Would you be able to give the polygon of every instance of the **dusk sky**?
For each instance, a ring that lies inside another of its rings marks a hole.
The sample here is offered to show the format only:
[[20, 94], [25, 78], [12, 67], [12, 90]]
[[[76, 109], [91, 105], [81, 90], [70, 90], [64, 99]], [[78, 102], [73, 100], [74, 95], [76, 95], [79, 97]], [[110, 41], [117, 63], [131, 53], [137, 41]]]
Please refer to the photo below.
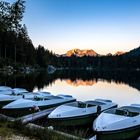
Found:
[[[24, 15], [23, 23], [25, 23], [28, 29], [29, 35], [32, 40], [34, 45], [37, 46], [40, 44], [58, 54], [62, 54], [69, 50], [74, 48], [85, 49], [94, 49], [97, 53], [101, 54], [114, 53], [117, 51], [128, 51], [139, 46], [140, 44], [140, 0], [26, 0], [26, 11]], [[16, 0], [4, 0], [8, 2], [12, 2]]]

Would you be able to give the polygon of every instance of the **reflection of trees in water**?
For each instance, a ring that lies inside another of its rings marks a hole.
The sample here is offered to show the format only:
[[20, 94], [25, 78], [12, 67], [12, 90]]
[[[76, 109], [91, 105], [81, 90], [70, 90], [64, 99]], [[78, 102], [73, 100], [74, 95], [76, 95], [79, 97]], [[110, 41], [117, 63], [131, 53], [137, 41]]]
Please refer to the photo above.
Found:
[[39, 89], [44, 88], [42, 87], [47, 86], [54, 83], [57, 79], [70, 81], [72, 83], [76, 83], [77, 81], [81, 84], [81, 80], [83, 85], [87, 83], [89, 83], [89, 84], [98, 82], [98, 80], [101, 80], [107, 82], [114, 82], [117, 84], [119, 84], [124, 83], [137, 89], [140, 90], [140, 72], [134, 71], [89, 71], [69, 70], [66, 70], [62, 71], [58, 71], [53, 74], [48, 74], [48, 73], [43, 71], [43, 72], [31, 74], [29, 75], [19, 75], [13, 76], [15, 75], [9, 76], [0, 75], [0, 85], [5, 85], [13, 87], [20, 87], [28, 89], [30, 91], [31, 91], [36, 87]]

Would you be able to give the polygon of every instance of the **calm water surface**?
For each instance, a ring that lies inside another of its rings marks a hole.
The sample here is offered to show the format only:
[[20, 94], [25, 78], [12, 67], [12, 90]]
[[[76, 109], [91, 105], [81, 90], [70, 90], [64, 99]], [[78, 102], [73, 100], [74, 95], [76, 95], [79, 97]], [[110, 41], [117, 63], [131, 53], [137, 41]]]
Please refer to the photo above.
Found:
[[[118, 103], [120, 107], [121, 106], [125, 105], [129, 105], [133, 103], [140, 103], [140, 91], [134, 88], [133, 88], [126, 84], [121, 83], [109, 82], [101, 80], [96, 81], [88, 80], [82, 81], [84, 80], [78, 80], [72, 81], [68, 79], [66, 80], [62, 80], [58, 79], [49, 85], [44, 87], [42, 90], [51, 92], [53, 95], [62, 94], [67, 94], [71, 95], [77, 99], [78, 100], [84, 101], [87, 100], [93, 100], [97, 98], [107, 99], [111, 99], [112, 101]], [[34, 91], [38, 90], [39, 89], [35, 88]]]
[[67, 94], [71, 95], [77, 99], [82, 101], [89, 100], [93, 100], [97, 98], [109, 99], [119, 104], [119, 106], [128, 105], [132, 104], [133, 103], [140, 103], [140, 72], [134, 71], [102, 71], [72, 71], [68, 70], [68, 71], [64, 70], [66, 71], [59, 71], [53, 74], [49, 74], [45, 71], [28, 75], [12, 75], [10, 76], [0, 75], [0, 85], [5, 85], [13, 87], [18, 87], [25, 88], [30, 91], [35, 91], [40, 90], [52, 92], [50, 93], [54, 95], [61, 94]]

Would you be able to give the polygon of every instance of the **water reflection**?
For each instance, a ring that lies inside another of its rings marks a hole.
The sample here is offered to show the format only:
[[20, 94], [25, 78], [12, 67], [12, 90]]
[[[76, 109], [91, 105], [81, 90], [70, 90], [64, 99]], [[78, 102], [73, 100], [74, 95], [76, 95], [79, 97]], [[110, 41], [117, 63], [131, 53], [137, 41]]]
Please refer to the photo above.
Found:
[[107, 83], [109, 82], [104, 82], [100, 80], [94, 85], [92, 86], [77, 86], [79, 87], [72, 86], [68, 84], [63, 80], [64, 81], [58, 80], [57, 79], [53, 85], [44, 87], [44, 90], [46, 90], [51, 92], [55, 95], [62, 93], [63, 94], [67, 94], [71, 95], [79, 100], [83, 101], [88, 100], [93, 100], [97, 98], [110, 99], [115, 102], [122, 106], [123, 105], [129, 105], [132, 103], [139, 103], [140, 99], [140, 92], [137, 90], [125, 84], [116, 84], [115, 82]]
[[48, 74], [47, 72], [43, 71], [41, 72], [28, 75], [14, 75], [8, 76], [4, 75], [0, 75], [0, 85], [5, 85], [13, 87], [20, 87], [25, 88], [30, 91], [37, 90], [46, 90], [51, 92], [54, 94], [69, 94], [73, 96], [79, 100], [86, 100], [98, 98], [106, 98], [111, 99], [116, 102], [122, 105], [133, 103], [137, 103], [140, 98], [140, 92], [139, 94], [140, 86], [140, 73], [135, 71], [99, 71], [70, 71], [66, 70], [68, 71], [59, 71], [53, 74]]
[[77, 79], [74, 81], [73, 81], [69, 79], [64, 81], [66, 82], [66, 83], [70, 85], [78, 87], [76, 86], [92, 86], [97, 83], [96, 82], [95, 80], [83, 80]]
[[99, 81], [103, 81], [104, 83], [108, 82], [107, 83], [115, 82], [117, 84], [125, 84], [130, 85], [128, 86], [138, 89], [136, 90], [140, 90], [140, 72], [134, 71], [82, 71], [74, 70], [72, 71], [66, 70], [64, 71], [57, 71], [57, 72], [53, 74], [49, 74], [45, 71], [40, 72], [31, 74], [29, 75], [14, 75], [8, 76], [4, 75], [0, 75], [0, 85], [5, 85], [13, 87], [22, 87], [27, 89], [30, 91], [34, 90], [34, 88], [41, 89], [42, 89], [47, 86], [51, 85], [57, 80], [66, 80], [66, 82], [74, 86], [83, 85], [83, 86], [88, 85], [93, 85]]

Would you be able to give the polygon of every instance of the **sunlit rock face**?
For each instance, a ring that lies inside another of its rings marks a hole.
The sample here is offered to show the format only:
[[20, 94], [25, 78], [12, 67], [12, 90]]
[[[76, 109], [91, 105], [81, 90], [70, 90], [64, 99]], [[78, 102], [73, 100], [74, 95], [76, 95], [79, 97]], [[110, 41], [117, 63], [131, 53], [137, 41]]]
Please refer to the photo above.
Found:
[[117, 51], [117, 52], [113, 54], [111, 53], [106, 54], [106, 56], [119, 56], [125, 54], [126, 52], [121, 51]]
[[79, 57], [88, 56], [97, 56], [98, 55], [95, 51], [91, 49], [90, 50], [84, 49], [86, 50], [75, 49], [71, 49], [73, 50], [66, 51], [68, 52], [64, 55], [68, 57], [75, 56]]
[[[75, 56], [78, 57], [89, 56], [93, 57], [97, 56], [101, 56], [101, 54], [99, 54], [93, 50], [91, 49], [85, 49], [81, 50], [81, 49], [76, 48], [71, 50], [70, 50], [65, 53], [66, 54], [64, 54], [60, 56], [67, 57]], [[125, 54], [127, 52], [120, 51], [118, 51], [114, 54], [110, 53], [106, 54], [106, 56], [117, 56]]]
[[117, 51], [114, 55], [122, 55], [126, 52], [121, 51]]

